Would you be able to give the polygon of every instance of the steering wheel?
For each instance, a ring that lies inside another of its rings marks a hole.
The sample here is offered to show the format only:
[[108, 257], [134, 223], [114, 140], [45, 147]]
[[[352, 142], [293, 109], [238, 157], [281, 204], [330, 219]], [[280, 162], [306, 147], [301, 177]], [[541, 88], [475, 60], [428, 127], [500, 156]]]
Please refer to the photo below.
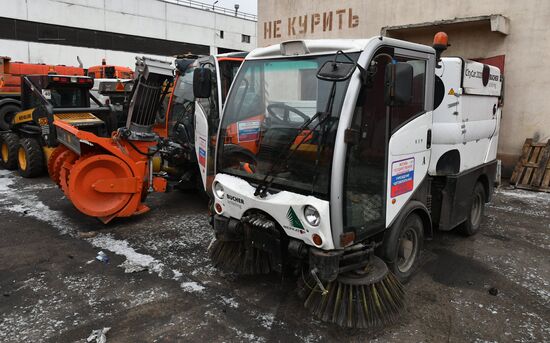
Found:
[[[257, 158], [252, 152], [245, 148], [238, 145], [232, 144], [224, 145], [223, 152], [223, 164], [222, 168], [231, 168], [240, 169], [245, 171], [250, 174], [253, 173], [255, 168], [257, 164]], [[252, 170], [249, 169], [252, 168]]]
[[[267, 106], [267, 110], [271, 117], [275, 119], [281, 123], [290, 123], [290, 112], [294, 113], [301, 117], [305, 122], [311, 118], [299, 110], [295, 108], [282, 103], [275, 103]], [[276, 107], [283, 110], [283, 115], [278, 114], [273, 111]]]

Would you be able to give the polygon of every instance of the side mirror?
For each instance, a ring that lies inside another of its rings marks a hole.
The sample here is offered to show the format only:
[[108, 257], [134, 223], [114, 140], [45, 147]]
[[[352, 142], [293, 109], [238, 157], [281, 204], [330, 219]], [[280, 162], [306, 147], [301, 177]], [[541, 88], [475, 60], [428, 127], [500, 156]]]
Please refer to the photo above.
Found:
[[193, 92], [195, 98], [209, 98], [211, 95], [212, 81], [212, 70], [207, 68], [198, 68], [194, 70], [193, 75]]
[[338, 82], [347, 80], [352, 74], [356, 67], [355, 63], [346, 62], [342, 62], [326, 61], [319, 69], [317, 73], [317, 78], [321, 80], [334, 82]]
[[385, 71], [385, 102], [387, 106], [403, 106], [409, 104], [412, 100], [413, 76], [413, 66], [404, 62], [398, 62], [396, 63], [387, 65]]

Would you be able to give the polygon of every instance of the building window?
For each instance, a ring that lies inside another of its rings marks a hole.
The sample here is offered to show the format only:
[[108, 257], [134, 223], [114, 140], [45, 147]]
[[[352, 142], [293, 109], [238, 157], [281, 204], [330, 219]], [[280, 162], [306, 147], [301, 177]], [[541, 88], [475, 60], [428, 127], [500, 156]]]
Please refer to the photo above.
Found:
[[222, 40], [224, 37], [224, 31], [222, 30], [220, 30], [219, 35], [219, 36]]
[[242, 34], [242, 39], [240, 40], [244, 43], [250, 43], [250, 37], [251, 39], [250, 35], [248, 35]]
[[5, 18], [0, 16], [0, 39], [6, 39], [49, 44], [55, 44], [100, 49], [122, 51], [138, 53], [145, 53], [170, 56], [179, 54], [183, 51], [201, 55], [209, 53], [209, 46], [184, 42], [170, 41], [159, 39], [94, 30], [40, 23], [17, 19]]

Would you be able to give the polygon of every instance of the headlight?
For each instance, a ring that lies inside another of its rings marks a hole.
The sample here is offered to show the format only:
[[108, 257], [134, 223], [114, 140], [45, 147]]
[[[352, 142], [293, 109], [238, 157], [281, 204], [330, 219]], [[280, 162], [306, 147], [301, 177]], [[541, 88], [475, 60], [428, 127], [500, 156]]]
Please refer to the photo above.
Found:
[[222, 199], [224, 198], [225, 192], [223, 187], [219, 182], [215, 182], [214, 185], [214, 192], [217, 198]]
[[307, 205], [304, 209], [304, 216], [306, 220], [310, 225], [314, 226], [318, 226], [320, 222], [320, 217], [319, 213], [313, 206]]

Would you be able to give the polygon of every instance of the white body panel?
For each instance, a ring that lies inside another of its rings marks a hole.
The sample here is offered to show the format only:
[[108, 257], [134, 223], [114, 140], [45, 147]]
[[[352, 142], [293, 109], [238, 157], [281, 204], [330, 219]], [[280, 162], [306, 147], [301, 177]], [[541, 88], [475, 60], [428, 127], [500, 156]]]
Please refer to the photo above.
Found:
[[[283, 191], [276, 194], [269, 194], [264, 198], [254, 196], [255, 188], [251, 186], [248, 182], [240, 178], [224, 174], [217, 174], [214, 183], [218, 182], [224, 187], [225, 195], [222, 199], [215, 197], [215, 202], [220, 204], [223, 210], [220, 214], [226, 217], [236, 218], [240, 220], [245, 212], [250, 209], [258, 209], [267, 213], [275, 219], [289, 237], [292, 237], [303, 241], [309, 245], [319, 247], [326, 250], [334, 249], [330, 224], [330, 206], [328, 201], [321, 200], [312, 196], [305, 196], [291, 192]], [[306, 205], [310, 205], [316, 208], [320, 214], [321, 218], [319, 225], [315, 227], [308, 224], [304, 217], [303, 210]], [[288, 217], [289, 208], [292, 208], [302, 224], [303, 229], [292, 226], [291, 222]], [[323, 243], [321, 246], [316, 246], [312, 240], [312, 234], [317, 234], [321, 236]]]
[[208, 119], [206, 115], [203, 110], [202, 106], [196, 102], [195, 105], [195, 150], [200, 172], [203, 186], [206, 191], [207, 185], [207, 174], [208, 152]]
[[[496, 67], [482, 64], [474, 61], [464, 60], [464, 69], [462, 83], [465, 94], [483, 95], [497, 97], [501, 95], [502, 81], [500, 70]], [[487, 82], [484, 86], [484, 68], [487, 68], [488, 73], [487, 78]]]
[[[432, 112], [427, 112], [406, 124], [393, 134], [389, 142], [389, 148], [387, 171], [386, 210], [386, 228], [390, 225], [410, 198], [414, 191], [421, 183], [427, 175], [431, 152], [427, 147], [427, 132], [432, 126]], [[402, 185], [407, 182], [412, 185], [406, 189], [396, 192], [400, 195], [392, 195], [392, 191], [397, 189]], [[400, 175], [405, 176], [400, 181]]]
[[484, 65], [480, 63], [471, 61], [464, 61], [459, 58], [451, 57], [442, 59], [441, 68], [436, 68], [436, 75], [440, 77], [444, 85], [444, 96], [442, 102], [433, 112], [432, 156], [429, 167], [429, 174], [438, 176], [437, 163], [444, 154], [452, 150], [458, 150], [460, 157], [459, 173], [495, 159], [498, 142], [498, 133], [501, 111], [498, 104], [502, 84], [499, 70], [495, 67], [489, 67], [489, 76], [487, 84], [483, 85], [482, 75]]

